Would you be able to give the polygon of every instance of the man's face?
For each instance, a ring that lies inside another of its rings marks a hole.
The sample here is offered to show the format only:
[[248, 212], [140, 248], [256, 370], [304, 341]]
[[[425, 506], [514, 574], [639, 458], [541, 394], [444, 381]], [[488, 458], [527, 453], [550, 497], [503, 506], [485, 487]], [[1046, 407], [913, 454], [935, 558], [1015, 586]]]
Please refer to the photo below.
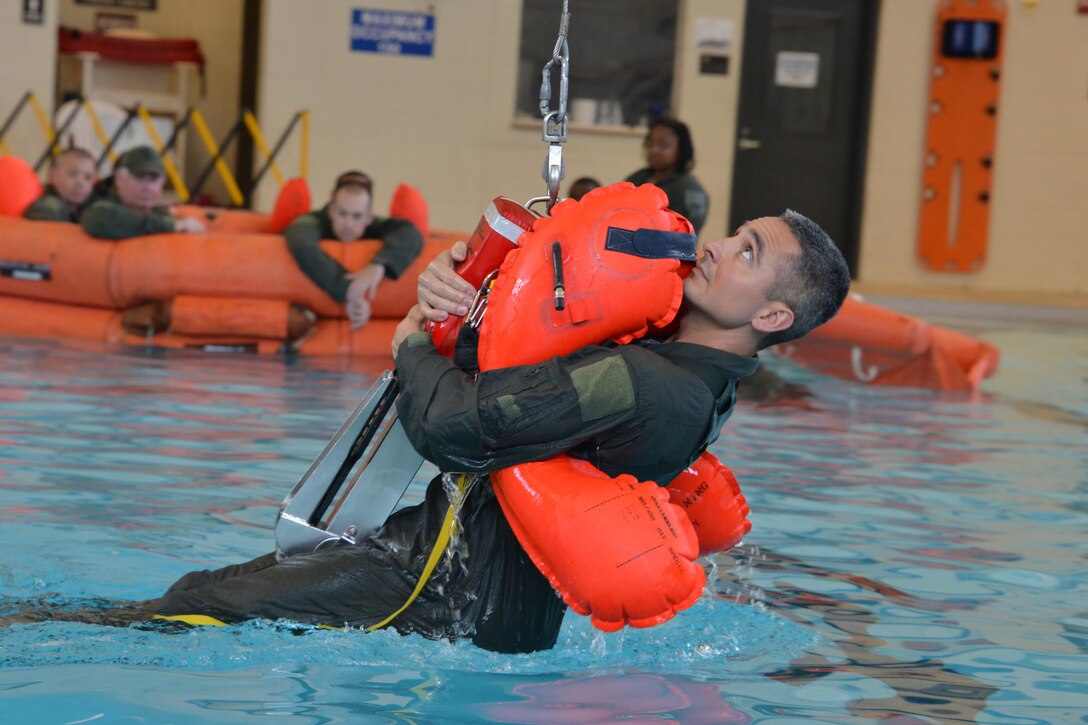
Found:
[[704, 244], [703, 253], [694, 269], [684, 282], [684, 295], [688, 304], [702, 311], [723, 328], [734, 329], [751, 324], [770, 303], [765, 294], [775, 280], [776, 268], [794, 255], [800, 255], [800, 246], [787, 224], [776, 217], [763, 217], [744, 224], [733, 237], [710, 241]]
[[365, 189], [346, 187], [335, 192], [329, 206], [329, 213], [334, 234], [337, 239], [343, 242], [350, 242], [360, 239], [372, 220], [370, 195]]
[[118, 168], [114, 174], [114, 181], [118, 196], [123, 205], [138, 211], [148, 212], [161, 203], [165, 179], [162, 175], [151, 174], [140, 176], [134, 176], [127, 168]]
[[51, 171], [49, 180], [61, 198], [73, 206], [78, 206], [82, 204], [89, 198], [96, 180], [96, 165], [91, 159], [75, 154], [67, 154], [59, 157]]

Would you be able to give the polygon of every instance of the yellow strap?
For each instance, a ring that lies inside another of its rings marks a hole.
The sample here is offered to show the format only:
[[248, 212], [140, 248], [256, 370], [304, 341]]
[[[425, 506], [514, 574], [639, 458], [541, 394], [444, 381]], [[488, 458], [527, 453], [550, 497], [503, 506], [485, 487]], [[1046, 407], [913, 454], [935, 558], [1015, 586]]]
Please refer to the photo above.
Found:
[[190, 117], [192, 123], [210, 155], [216, 159], [215, 166], [221, 178], [234, 205], [240, 206], [244, 203], [244, 198], [227, 163], [220, 155], [220, 150], [205, 122], [203, 116], [198, 109], [193, 108]]
[[246, 126], [249, 131], [254, 144], [269, 163], [269, 167], [275, 179], [281, 187], [285, 184], [285, 179], [281, 171], [272, 158], [271, 152], [265, 141], [262, 133], [255, 117], [250, 111], [246, 111], [243, 115], [243, 119]]
[[299, 176], [306, 180], [308, 173], [309, 138], [310, 120], [310, 114], [308, 110], [304, 110], [299, 113], [301, 122], [299, 158]]
[[379, 623], [366, 627], [363, 631], [372, 631], [385, 626], [412, 604], [422, 590], [437, 565], [449, 542], [455, 514], [452, 504], [448, 509], [440, 531], [428, 560], [414, 590], [403, 605], [392, 614]]
[[61, 150], [56, 143], [56, 134], [43, 107], [35, 94], [29, 93], [28, 99], [40, 126], [50, 145], [51, 152], [54, 156], [59, 154]]
[[227, 626], [225, 622], [210, 616], [198, 614], [180, 615], [163, 615], [155, 614], [152, 619], [157, 619], [173, 621], [179, 621], [191, 625]]
[[[108, 148], [110, 144], [110, 140], [97, 115], [91, 102], [87, 100], [82, 100], [81, 105], [82, 109], [87, 116], [91, 121], [96, 135], [104, 148]], [[117, 154], [110, 149], [108, 152], [108, 157], [112, 163], [116, 163], [118, 158]]]

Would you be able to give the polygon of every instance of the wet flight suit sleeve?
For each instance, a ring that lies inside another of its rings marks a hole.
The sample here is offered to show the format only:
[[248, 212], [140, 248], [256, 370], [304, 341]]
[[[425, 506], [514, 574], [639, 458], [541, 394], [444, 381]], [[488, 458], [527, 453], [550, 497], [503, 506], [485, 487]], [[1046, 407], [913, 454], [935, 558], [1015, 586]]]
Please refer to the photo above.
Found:
[[117, 240], [146, 235], [173, 232], [175, 227], [173, 217], [164, 209], [156, 209], [149, 212], [141, 212], [130, 209], [114, 199], [101, 199], [91, 204], [80, 216], [80, 223], [83, 229], [88, 235], [99, 238]]
[[635, 412], [636, 392], [628, 368], [614, 348], [588, 347], [570, 356], [552, 359], [536, 365], [505, 368], [481, 373], [478, 378], [457, 368], [451, 360], [436, 353], [428, 333], [417, 333], [406, 338], [396, 359], [402, 390], [396, 406], [409, 438], [419, 453], [445, 471], [483, 472], [523, 462], [542, 460], [577, 447], [582, 442], [631, 418]]
[[[350, 283], [346, 276], [348, 271], [320, 247], [320, 239], [333, 237], [326, 211], [322, 210], [301, 216], [289, 225], [284, 233], [288, 250], [304, 274], [337, 302], [343, 303]], [[385, 277], [396, 280], [418, 256], [423, 246], [423, 237], [416, 227], [406, 220], [392, 219], [376, 219], [364, 230], [363, 239], [380, 239], [384, 245], [370, 262], [385, 267]]]

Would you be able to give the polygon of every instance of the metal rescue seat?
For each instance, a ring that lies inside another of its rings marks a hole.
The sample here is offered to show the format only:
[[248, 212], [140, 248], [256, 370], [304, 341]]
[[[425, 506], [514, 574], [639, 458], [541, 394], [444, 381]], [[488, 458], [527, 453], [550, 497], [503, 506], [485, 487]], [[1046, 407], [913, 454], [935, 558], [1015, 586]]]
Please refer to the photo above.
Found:
[[385, 371], [281, 504], [275, 525], [276, 555], [280, 558], [342, 543], [353, 544], [381, 526], [395, 508], [425, 460], [414, 450], [392, 406], [400, 389], [395, 372]]

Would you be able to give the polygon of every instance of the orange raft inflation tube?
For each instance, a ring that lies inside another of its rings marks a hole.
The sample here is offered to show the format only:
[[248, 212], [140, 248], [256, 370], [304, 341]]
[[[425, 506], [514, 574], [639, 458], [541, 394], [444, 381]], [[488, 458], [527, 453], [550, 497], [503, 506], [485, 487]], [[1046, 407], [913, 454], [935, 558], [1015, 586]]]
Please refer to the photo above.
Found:
[[[94, 339], [114, 343], [197, 349], [233, 349], [272, 353], [288, 350], [305, 355], [388, 358], [393, 329], [415, 300], [415, 280], [432, 258], [452, 244], [457, 235], [433, 231], [416, 261], [397, 279], [383, 282], [373, 303], [371, 322], [361, 330], [351, 330], [341, 305], [329, 297], [299, 270], [280, 236], [255, 232], [267, 215], [221, 210], [209, 222], [207, 234], [158, 234], [117, 241], [99, 240], [86, 236], [77, 224], [35, 221], [0, 216], [0, 334], [53, 338]], [[381, 249], [381, 242], [365, 240], [347, 244], [324, 240], [321, 247], [349, 271], [361, 268]], [[158, 325], [129, 324], [145, 305], [158, 305], [168, 322]], [[293, 329], [300, 309], [312, 318], [304, 334], [292, 337], [284, 332]], [[207, 214], [189, 207], [183, 214]]]
[[799, 340], [775, 347], [776, 351], [817, 372], [869, 384], [921, 387], [950, 391], [977, 391], [983, 379], [990, 377], [996, 370], [1001, 356], [997, 347], [962, 333], [866, 302], [859, 295], [849, 295], [836, 317]]
[[[175, 209], [176, 216], [197, 218], [207, 230], [205, 234], [158, 234], [117, 241], [90, 238], [76, 224], [18, 219], [26, 205], [41, 194], [41, 184], [25, 161], [16, 157], [0, 157], [0, 333], [28, 337], [65, 338], [158, 347], [302, 354], [357, 359], [388, 359], [390, 341], [397, 323], [415, 302], [415, 280], [431, 259], [463, 235], [429, 230], [426, 202], [417, 189], [401, 182], [389, 207], [390, 216], [407, 219], [422, 231], [426, 243], [417, 260], [397, 279], [381, 283], [368, 325], [352, 331], [342, 307], [301, 273], [278, 233], [312, 204], [306, 181], [293, 178], [281, 188], [271, 214], [183, 205]], [[324, 252], [350, 271], [363, 267], [383, 245], [375, 239], [348, 243], [322, 241]]]
[[[732, 474], [710, 454], [705, 454], [667, 488], [626, 475], [610, 477], [586, 461], [563, 455], [492, 472], [491, 479], [496, 495], [519, 542], [566, 602], [577, 613], [589, 616], [597, 628], [613, 632], [625, 626], [649, 627], [666, 621], [698, 599], [705, 584], [705, 572], [695, 561], [699, 554], [730, 548], [749, 530], [748, 508]], [[689, 264], [670, 258], [647, 258], [607, 249], [609, 236], [648, 230], [692, 234], [688, 221], [668, 210], [665, 194], [653, 186], [636, 187], [625, 182], [593, 191], [578, 202], [568, 200], [553, 207], [551, 217], [538, 219], [504, 260], [491, 290], [487, 311], [480, 326], [479, 359], [481, 370], [540, 361], [609, 339], [624, 342], [665, 326], [678, 314]], [[557, 305], [557, 256], [561, 261], [564, 302]]]

